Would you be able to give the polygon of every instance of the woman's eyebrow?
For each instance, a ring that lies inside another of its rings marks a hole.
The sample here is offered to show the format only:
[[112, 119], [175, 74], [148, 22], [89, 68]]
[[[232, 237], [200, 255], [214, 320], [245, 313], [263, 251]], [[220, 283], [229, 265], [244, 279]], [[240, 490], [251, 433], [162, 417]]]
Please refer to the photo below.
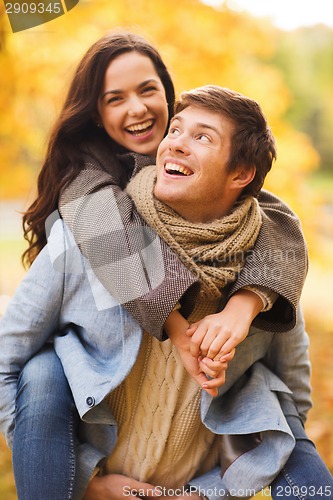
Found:
[[[159, 84], [159, 81], [153, 78], [149, 79], [148, 79], [140, 83], [137, 88], [140, 89], [146, 86], [147, 84], [152, 83]], [[101, 97], [103, 99], [106, 95], [111, 94], [118, 95], [122, 93], [123, 91], [120, 89], [112, 89], [104, 92]]]
[[122, 93], [122, 90], [118, 89], [111, 89], [113, 90], [108, 90], [103, 93], [101, 97], [103, 99], [106, 95], [111, 94], [113, 94], [118, 95]]
[[153, 83], [158, 84], [160, 83], [159, 80], [153, 78], [149, 78], [151, 79], [148, 79], [138, 85], [138, 88], [141, 88], [147, 85], [148, 84]]

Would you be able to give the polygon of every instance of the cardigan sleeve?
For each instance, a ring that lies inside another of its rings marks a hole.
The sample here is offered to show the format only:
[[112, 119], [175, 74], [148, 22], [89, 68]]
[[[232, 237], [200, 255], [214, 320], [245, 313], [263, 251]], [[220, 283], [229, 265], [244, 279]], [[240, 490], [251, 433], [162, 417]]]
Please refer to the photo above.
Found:
[[105, 288], [120, 302], [145, 330], [159, 339], [164, 339], [163, 326], [166, 319], [180, 299], [182, 299], [182, 312], [185, 316], [189, 315], [200, 287], [198, 279], [182, 264], [176, 255], [147, 225], [136, 211], [130, 198], [117, 184], [114, 176], [99, 163], [96, 158], [91, 156], [86, 158], [85, 165], [77, 177], [63, 190], [59, 202], [59, 210], [62, 217], [74, 235], [75, 240], [84, 256], [88, 259], [94, 272]]
[[8, 306], [0, 323], [0, 430], [5, 436], [9, 447], [11, 448], [14, 428], [15, 404], [18, 378], [21, 371], [28, 360], [35, 355], [48, 340], [57, 328], [63, 296], [64, 278], [64, 271], [61, 258], [54, 267], [49, 252], [49, 247], [45, 246], [35, 260], [16, 291]]
[[262, 190], [258, 199], [262, 212], [263, 223], [254, 247], [248, 256], [244, 267], [240, 273], [237, 280], [230, 289], [229, 296], [245, 286], [263, 286], [271, 290], [279, 295], [270, 310], [259, 314], [254, 321], [255, 326], [264, 330], [280, 332], [291, 330], [296, 325], [296, 310], [301, 294], [308, 268], [308, 261], [307, 250], [299, 219], [286, 204], [270, 192]]
[[[271, 345], [263, 359], [264, 364], [274, 372], [288, 387], [292, 392], [292, 398], [296, 406], [297, 411], [304, 425], [306, 421], [307, 415], [312, 406], [311, 391], [311, 366], [309, 356], [309, 337], [305, 329], [304, 319], [299, 306], [297, 312], [297, 321], [296, 325], [291, 332], [284, 332], [274, 335]], [[294, 414], [286, 408], [283, 409], [285, 414]], [[287, 405], [286, 400], [283, 405]]]

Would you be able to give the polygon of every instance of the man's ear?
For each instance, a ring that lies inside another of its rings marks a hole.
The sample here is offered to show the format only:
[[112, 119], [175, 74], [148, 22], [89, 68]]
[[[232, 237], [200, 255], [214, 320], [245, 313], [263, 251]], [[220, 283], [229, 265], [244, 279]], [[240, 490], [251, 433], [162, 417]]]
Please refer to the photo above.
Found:
[[251, 167], [240, 167], [235, 173], [233, 177], [233, 180], [235, 187], [242, 189], [252, 182], [255, 176], [256, 172], [256, 168], [254, 165]]

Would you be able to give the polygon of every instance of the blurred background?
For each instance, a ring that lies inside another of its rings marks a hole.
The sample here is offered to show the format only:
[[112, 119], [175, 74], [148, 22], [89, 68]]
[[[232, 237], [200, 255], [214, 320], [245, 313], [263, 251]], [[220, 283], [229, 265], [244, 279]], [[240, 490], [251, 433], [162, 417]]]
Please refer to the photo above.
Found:
[[[281, 0], [268, 2], [251, 0], [234, 2], [186, 0], [81, 0], [74, 8], [63, 16], [37, 27], [13, 33], [2, 2], [0, 0], [0, 315], [25, 272], [19, 257], [25, 248], [21, 227], [21, 213], [34, 198], [37, 175], [41, 166], [51, 125], [60, 108], [76, 65], [87, 48], [101, 36], [113, 28], [124, 27], [143, 35], [156, 45], [172, 74], [177, 92], [209, 83], [230, 87], [259, 101], [270, 123], [278, 144], [278, 159], [264, 186], [283, 198], [300, 217], [309, 249], [310, 267], [302, 302], [311, 341], [312, 379], [314, 407], [310, 413], [307, 428], [327, 465], [333, 470], [333, 163], [333, 20], [323, 9], [329, 2], [318, 0], [311, 2]], [[0, 440], [0, 498], [4, 500], [16, 499], [11, 469], [10, 454], [1, 435]], [[277, 12], [259, 9], [265, 4], [279, 6]]]

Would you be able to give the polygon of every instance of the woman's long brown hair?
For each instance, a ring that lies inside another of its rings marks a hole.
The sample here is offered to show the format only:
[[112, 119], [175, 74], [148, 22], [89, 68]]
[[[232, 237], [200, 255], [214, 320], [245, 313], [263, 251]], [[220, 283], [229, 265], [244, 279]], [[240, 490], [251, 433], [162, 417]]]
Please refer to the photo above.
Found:
[[93, 44], [84, 56], [79, 64], [71, 83], [66, 100], [58, 118], [55, 123], [50, 137], [44, 162], [37, 181], [38, 192], [35, 200], [23, 215], [23, 225], [24, 237], [28, 242], [29, 246], [22, 256], [22, 260], [25, 265], [30, 265], [46, 243], [45, 221], [50, 214], [58, 208], [59, 195], [64, 186], [69, 184], [83, 167], [82, 146], [85, 142], [95, 140], [110, 140], [103, 129], [96, 126], [95, 120], [97, 116], [97, 105], [103, 83], [106, 70], [113, 59], [125, 52], [136, 51], [150, 58], [164, 86], [168, 103], [169, 119], [172, 115], [175, 97], [173, 84], [170, 75], [157, 50], [141, 36], [126, 32], [119, 32], [106, 35]]

